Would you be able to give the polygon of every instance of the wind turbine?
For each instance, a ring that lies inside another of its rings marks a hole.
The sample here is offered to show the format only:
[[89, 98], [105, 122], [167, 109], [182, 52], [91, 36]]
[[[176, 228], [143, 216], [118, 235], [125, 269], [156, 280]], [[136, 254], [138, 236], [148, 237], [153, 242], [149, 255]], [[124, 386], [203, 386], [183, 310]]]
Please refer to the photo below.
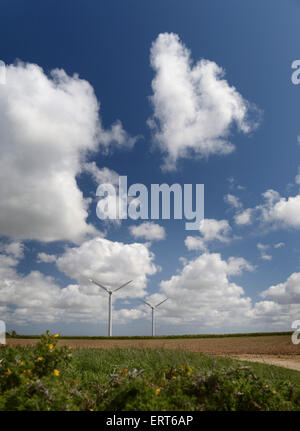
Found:
[[156, 308], [165, 302], [168, 298], [166, 298], [161, 302], [154, 306], [147, 302], [143, 300], [139, 300], [144, 303], [152, 309], [152, 336], [155, 336], [155, 312]]
[[94, 281], [93, 279], [89, 279], [89, 281], [96, 285], [100, 287], [104, 290], [109, 294], [109, 301], [108, 320], [108, 336], [111, 337], [112, 335], [112, 294], [119, 290], [127, 285], [133, 281], [131, 280], [123, 284], [117, 288], [113, 290], [109, 289], [98, 282]]

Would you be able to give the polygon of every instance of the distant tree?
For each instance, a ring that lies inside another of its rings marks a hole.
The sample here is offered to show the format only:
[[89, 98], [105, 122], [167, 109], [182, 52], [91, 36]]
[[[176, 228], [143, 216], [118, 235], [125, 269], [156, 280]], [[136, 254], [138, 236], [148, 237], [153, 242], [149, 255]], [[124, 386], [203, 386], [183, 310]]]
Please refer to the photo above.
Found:
[[18, 336], [17, 335], [16, 331], [14, 330], [12, 330], [11, 336], [14, 337]]

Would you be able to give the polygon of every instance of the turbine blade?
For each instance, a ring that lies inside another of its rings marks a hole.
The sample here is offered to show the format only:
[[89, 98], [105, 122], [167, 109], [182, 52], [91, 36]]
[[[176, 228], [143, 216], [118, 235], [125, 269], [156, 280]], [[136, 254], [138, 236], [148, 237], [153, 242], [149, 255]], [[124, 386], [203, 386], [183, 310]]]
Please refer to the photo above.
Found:
[[162, 304], [166, 301], [167, 301], [168, 298], [167, 298], [155, 306], [156, 307], [160, 306]]
[[122, 285], [114, 290], [113, 292], [115, 292], [119, 290], [127, 285], [133, 281], [134, 280], [131, 280], [127, 282]]
[[140, 302], [142, 302], [147, 305], [151, 308], [153, 308], [153, 306], [149, 303], [143, 300], [139, 299]]
[[96, 285], [100, 287], [108, 293], [109, 292], [107, 288], [99, 283], [92, 279], [89, 279], [89, 281]]

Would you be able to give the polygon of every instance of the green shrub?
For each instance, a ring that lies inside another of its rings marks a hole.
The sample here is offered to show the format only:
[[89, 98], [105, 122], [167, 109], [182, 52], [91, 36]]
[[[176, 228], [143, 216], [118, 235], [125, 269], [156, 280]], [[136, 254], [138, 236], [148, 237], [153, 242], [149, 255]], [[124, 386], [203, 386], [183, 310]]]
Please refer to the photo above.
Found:
[[133, 375], [126, 370], [121, 370], [115, 375], [102, 393], [102, 399], [97, 407], [102, 410], [208, 410], [212, 411], [261, 410], [291, 410], [300, 408], [299, 392], [297, 392], [292, 384], [284, 381], [276, 385], [272, 385], [269, 381], [259, 378], [252, 372], [250, 367], [242, 367], [202, 372], [186, 365], [174, 367], [160, 371], [153, 376], [147, 377], [137, 373]]
[[60, 409], [64, 404], [65, 392], [60, 374], [60, 366], [65, 365], [71, 362], [71, 352], [66, 346], [60, 347], [56, 347], [58, 335], [51, 335], [48, 331], [33, 348], [21, 348], [9, 346], [2, 346], [0, 350], [1, 357], [0, 362], [0, 410], [27, 410]]
[[[186, 410], [232, 411], [243, 410], [300, 410], [300, 394], [299, 385], [293, 384], [284, 378], [268, 379], [258, 376], [250, 366], [220, 367], [212, 364], [204, 370], [203, 366], [190, 366], [188, 362], [174, 366], [161, 366], [156, 372], [151, 369], [147, 370], [128, 369], [123, 367], [117, 367], [104, 381], [101, 369], [93, 354], [87, 355], [95, 365], [95, 372], [90, 380], [85, 378], [84, 368], [74, 361], [70, 348], [57, 346], [58, 335], [51, 335], [48, 331], [34, 347], [20, 347], [4, 346], [0, 347], [0, 410], [105, 410], [109, 411], [122, 410], [147, 410], [156, 411], [171, 410], [175, 411]], [[161, 359], [166, 362], [166, 352], [160, 351]], [[119, 361], [116, 352], [112, 352], [114, 360]], [[99, 351], [98, 357], [104, 354]], [[180, 360], [185, 360], [180, 356]]]

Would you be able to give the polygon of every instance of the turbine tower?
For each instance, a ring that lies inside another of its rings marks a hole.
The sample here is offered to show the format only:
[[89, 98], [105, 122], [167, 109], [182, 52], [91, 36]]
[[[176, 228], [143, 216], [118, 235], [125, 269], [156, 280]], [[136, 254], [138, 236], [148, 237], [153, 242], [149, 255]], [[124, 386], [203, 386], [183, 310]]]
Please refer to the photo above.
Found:
[[123, 284], [117, 288], [113, 290], [109, 289], [98, 282], [94, 281], [93, 279], [89, 279], [89, 281], [96, 285], [100, 287], [108, 293], [109, 297], [109, 301], [108, 318], [108, 336], [111, 337], [112, 335], [112, 294], [119, 290], [127, 285], [133, 281], [131, 280]]
[[139, 300], [144, 303], [152, 309], [152, 336], [155, 336], [155, 312], [156, 308], [165, 302], [168, 298], [166, 298], [161, 302], [154, 306], [147, 302], [143, 300]]

